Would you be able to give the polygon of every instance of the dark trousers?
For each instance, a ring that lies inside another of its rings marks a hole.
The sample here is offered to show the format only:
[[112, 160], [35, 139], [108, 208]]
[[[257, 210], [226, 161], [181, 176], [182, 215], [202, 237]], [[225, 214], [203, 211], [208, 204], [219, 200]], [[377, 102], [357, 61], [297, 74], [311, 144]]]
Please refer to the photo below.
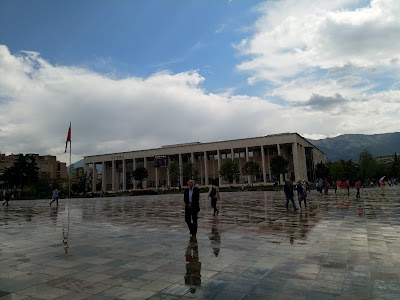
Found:
[[288, 210], [289, 200], [292, 202], [294, 209], [296, 209], [295, 203], [293, 197], [293, 195], [286, 195], [286, 201], [287, 199], [286, 203], [286, 207]]
[[216, 206], [218, 198], [211, 198], [211, 206], [213, 207], [214, 211], [214, 216], [217, 211], [218, 213], [218, 210]]
[[7, 198], [3, 199], [6, 201], [3, 203], [3, 207], [6, 203], [6, 206], [9, 206], [8, 201], [9, 203], [9, 199]]
[[58, 199], [60, 198], [57, 197], [55, 198], [51, 201], [50, 206], [55, 200], [57, 204], [58, 207], [59, 203], [58, 205]]
[[187, 223], [190, 233], [190, 234], [194, 235], [197, 234], [197, 225], [198, 213], [197, 209], [193, 209], [191, 208], [185, 207], [185, 222]]
[[307, 206], [307, 202], [306, 197], [305, 197], [302, 195], [298, 196], [299, 207], [300, 206], [301, 208], [301, 202], [303, 201], [306, 208]]
[[360, 197], [360, 188], [357, 188], [357, 192], [356, 197]]

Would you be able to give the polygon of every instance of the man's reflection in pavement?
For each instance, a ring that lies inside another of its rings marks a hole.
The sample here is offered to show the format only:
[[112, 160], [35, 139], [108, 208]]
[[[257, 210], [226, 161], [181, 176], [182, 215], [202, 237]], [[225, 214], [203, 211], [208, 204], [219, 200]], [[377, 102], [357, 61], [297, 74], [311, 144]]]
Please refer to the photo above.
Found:
[[211, 229], [211, 234], [209, 237], [209, 238], [211, 242], [211, 246], [213, 250], [213, 252], [216, 257], [219, 255], [220, 249], [221, 238], [220, 233], [217, 226], [217, 220], [215, 219], [214, 218]]
[[185, 255], [187, 264], [186, 265], [185, 284], [190, 285], [191, 287], [190, 292], [195, 294], [196, 290], [195, 286], [201, 286], [201, 262], [199, 262], [198, 243], [196, 237], [191, 237], [187, 246]]

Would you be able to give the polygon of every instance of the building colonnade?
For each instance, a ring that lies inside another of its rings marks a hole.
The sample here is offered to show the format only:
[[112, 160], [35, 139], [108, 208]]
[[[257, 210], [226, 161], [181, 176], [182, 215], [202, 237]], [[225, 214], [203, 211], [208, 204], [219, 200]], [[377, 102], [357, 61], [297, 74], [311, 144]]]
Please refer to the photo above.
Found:
[[[142, 182], [141, 188], [157, 188], [171, 186], [168, 167], [154, 167], [154, 155], [165, 155], [169, 164], [174, 161], [178, 162], [180, 171], [179, 182], [183, 187], [186, 183], [181, 170], [185, 162], [191, 162], [198, 173], [200, 185], [209, 185], [211, 180], [216, 179], [222, 185], [226, 184], [219, 174], [220, 167], [226, 160], [231, 159], [238, 163], [241, 174], [241, 183], [250, 183], [250, 177], [243, 174], [242, 169], [245, 163], [251, 161], [259, 163], [261, 171], [259, 182], [266, 183], [274, 179], [270, 166], [271, 158], [275, 155], [280, 155], [289, 162], [287, 174], [280, 175], [279, 182], [283, 181], [284, 177], [293, 177], [297, 180], [302, 179], [312, 181], [314, 176], [314, 165], [325, 158], [324, 154], [303, 138], [296, 134], [283, 134], [283, 142], [268, 143], [267, 137], [211, 143], [196, 143], [162, 147], [157, 149], [145, 150], [85, 157], [84, 168], [86, 173], [92, 173], [93, 192], [101, 191], [97, 183], [101, 180], [101, 190], [106, 191], [132, 190], [138, 188], [138, 183], [132, 176], [133, 171], [140, 166], [148, 169], [148, 178]], [[97, 170], [100, 164], [102, 169], [100, 177]]]

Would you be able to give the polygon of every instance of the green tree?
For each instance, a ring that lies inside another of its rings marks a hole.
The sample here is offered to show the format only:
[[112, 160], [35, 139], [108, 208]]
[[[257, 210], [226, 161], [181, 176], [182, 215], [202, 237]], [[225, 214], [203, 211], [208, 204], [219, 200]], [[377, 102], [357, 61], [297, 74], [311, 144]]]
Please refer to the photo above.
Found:
[[198, 173], [194, 166], [191, 162], [187, 162], [183, 164], [182, 169], [182, 174], [185, 181], [191, 180], [198, 181]]
[[329, 177], [330, 169], [328, 164], [324, 164], [322, 161], [315, 166], [315, 174], [317, 178], [327, 178]]
[[396, 152], [394, 155], [394, 160], [390, 167], [390, 171], [389, 173], [392, 178], [398, 178], [400, 174], [400, 165], [397, 154]]
[[221, 166], [219, 172], [223, 179], [229, 182], [229, 183], [233, 183], [234, 181], [239, 182], [240, 176], [240, 172], [238, 164], [233, 160], [229, 159], [228, 158]]
[[339, 162], [337, 161], [329, 164], [330, 174], [330, 179], [335, 181], [339, 179], [339, 180], [343, 180], [345, 176], [343, 164], [339, 161]]
[[180, 176], [180, 168], [178, 162], [174, 161], [169, 165], [168, 171], [169, 173], [169, 177], [171, 185], [172, 186], [174, 187], [178, 185], [179, 180]]
[[252, 185], [253, 185], [254, 177], [260, 174], [260, 166], [257, 162], [249, 161], [250, 162], [246, 162], [242, 169], [244, 174], [250, 176]]
[[276, 155], [272, 157], [270, 163], [271, 173], [279, 178], [281, 174], [283, 174], [287, 172], [287, 169], [289, 162], [281, 156], [280, 155]]
[[360, 153], [359, 160], [359, 167], [360, 177], [365, 181], [374, 177], [375, 177], [378, 170], [378, 165], [375, 159], [374, 158], [368, 151], [364, 150], [364, 151]]
[[6, 169], [3, 175], [3, 180], [11, 187], [19, 187], [22, 191], [25, 186], [31, 185], [37, 182], [39, 179], [38, 166], [37, 168], [35, 159], [33, 155], [27, 155], [19, 154], [12, 167]]
[[342, 160], [339, 162], [342, 164], [343, 168], [343, 179], [349, 180], [351, 184], [354, 184], [357, 179], [359, 171], [359, 165], [351, 160], [346, 161]]
[[135, 169], [133, 173], [133, 176], [136, 181], [139, 181], [139, 185], [141, 189], [142, 187], [142, 181], [148, 178], [148, 172], [146, 168], [142, 167], [139, 167]]
[[78, 178], [79, 182], [78, 182], [76, 191], [79, 193], [88, 193], [91, 189], [91, 180], [90, 175], [86, 173], [83, 173], [78, 176]]

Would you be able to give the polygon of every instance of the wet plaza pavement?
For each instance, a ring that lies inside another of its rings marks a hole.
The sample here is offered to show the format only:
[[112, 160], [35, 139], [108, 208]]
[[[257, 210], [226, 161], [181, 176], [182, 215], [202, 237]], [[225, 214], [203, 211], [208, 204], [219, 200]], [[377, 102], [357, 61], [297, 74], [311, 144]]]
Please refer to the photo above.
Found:
[[0, 206], [0, 299], [211, 299], [400, 299], [400, 193], [388, 189], [383, 197], [377, 188], [363, 189], [361, 198], [356, 198], [353, 189], [349, 195], [321, 195], [314, 191], [310, 194], [308, 208], [286, 211], [283, 192], [251, 192], [221, 193], [222, 198], [219, 203], [220, 215], [215, 218], [205, 193], [201, 195], [201, 208], [197, 238], [191, 238], [184, 220], [183, 195], [170, 195], [61, 200], [59, 207], [49, 207], [50, 200], [14, 201], [7, 207]]

